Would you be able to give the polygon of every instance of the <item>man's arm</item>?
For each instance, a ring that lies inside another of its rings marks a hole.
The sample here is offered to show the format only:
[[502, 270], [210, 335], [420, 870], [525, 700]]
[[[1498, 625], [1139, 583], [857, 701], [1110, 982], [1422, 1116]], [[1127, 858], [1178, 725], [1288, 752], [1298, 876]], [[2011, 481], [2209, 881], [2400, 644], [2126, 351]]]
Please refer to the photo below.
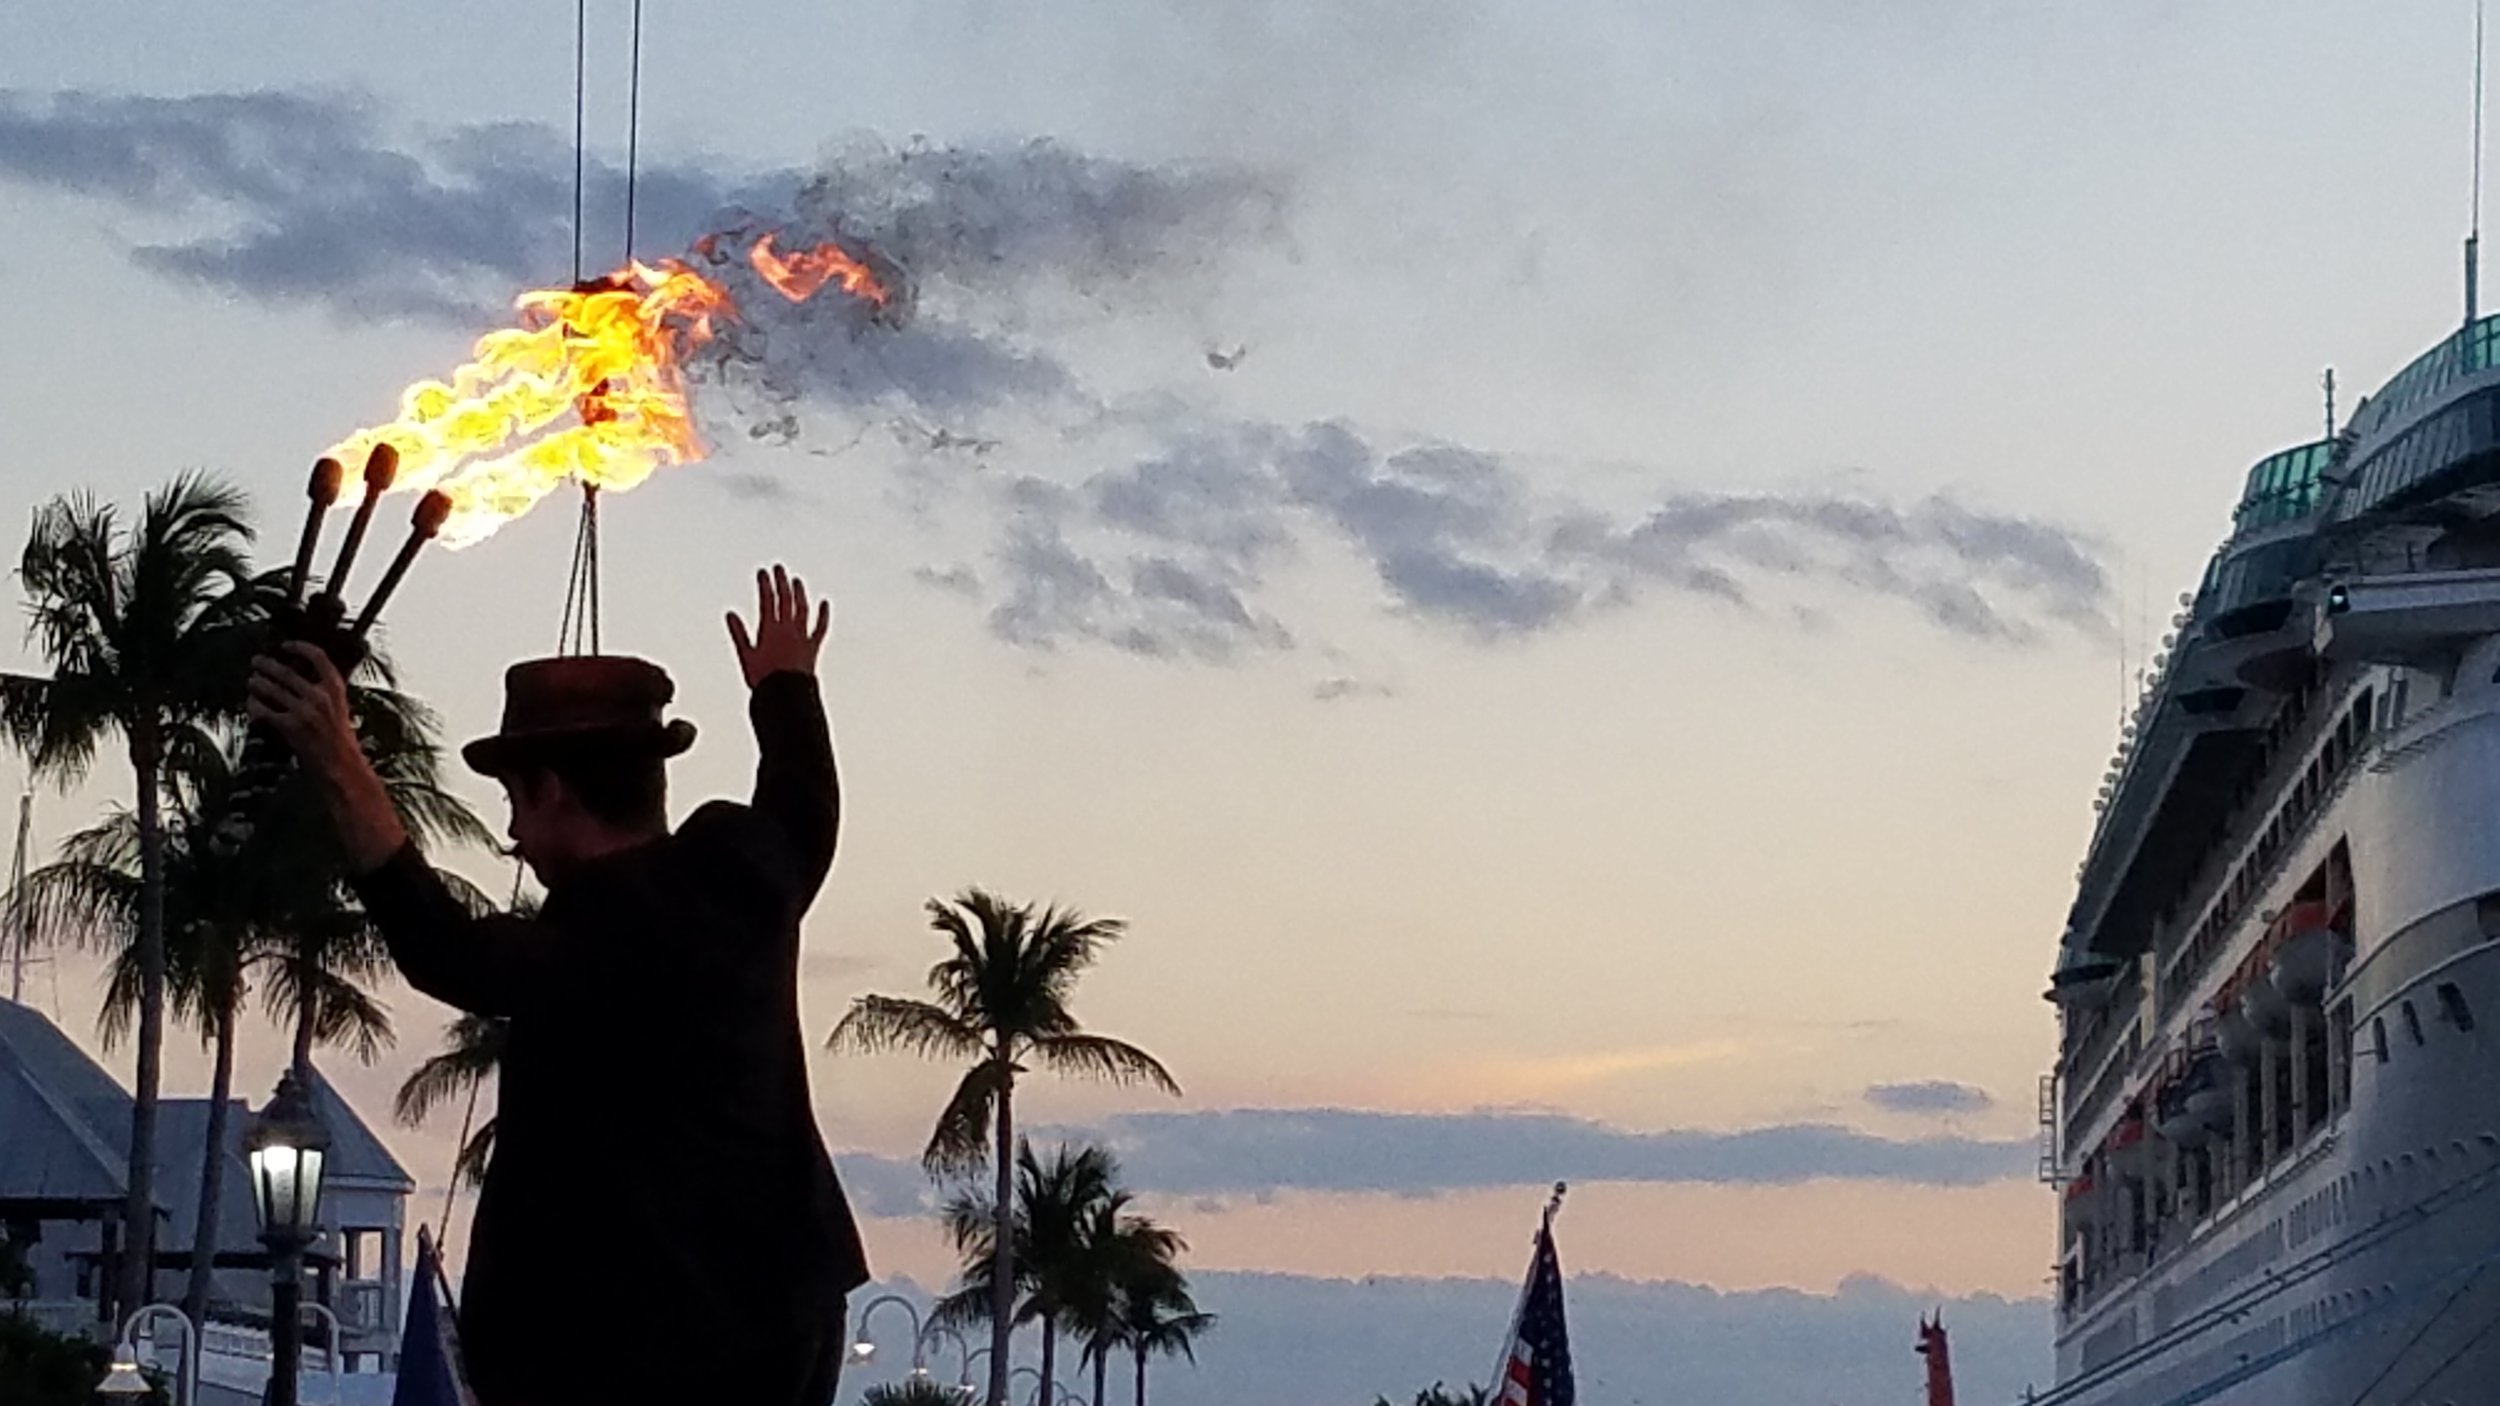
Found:
[[778, 829], [798, 870], [802, 901], [812, 897], [830, 868], [837, 842], [840, 811], [838, 778], [829, 730], [816, 679], [817, 658], [829, 630], [829, 607], [819, 602], [811, 615], [805, 583], [779, 567], [757, 573], [757, 618], [753, 633], [733, 611], [727, 623], [750, 694], [749, 713], [760, 751], [752, 808]]
[[477, 917], [459, 903], [417, 851], [355, 733], [343, 681], [324, 653], [306, 644], [282, 645], [285, 657], [256, 659], [249, 694], [250, 717], [271, 727], [295, 752], [336, 826], [351, 882], [404, 976], [416, 989], [456, 1007], [482, 1014], [507, 1014], [544, 983], [553, 965], [555, 933], [540, 923], [508, 916]]

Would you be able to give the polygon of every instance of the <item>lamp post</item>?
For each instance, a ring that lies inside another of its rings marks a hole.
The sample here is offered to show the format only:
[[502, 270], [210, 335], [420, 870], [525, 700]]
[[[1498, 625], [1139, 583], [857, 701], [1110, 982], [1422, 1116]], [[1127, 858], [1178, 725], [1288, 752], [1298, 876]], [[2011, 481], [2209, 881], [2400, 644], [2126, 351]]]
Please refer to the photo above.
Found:
[[964, 1354], [955, 1391], [963, 1400], [969, 1402], [978, 1394], [973, 1386], [975, 1364], [984, 1361], [993, 1355], [993, 1349], [984, 1345]]
[[153, 1389], [138, 1365], [133, 1334], [142, 1322], [158, 1316], [169, 1316], [181, 1325], [182, 1336], [176, 1371], [176, 1406], [192, 1406], [196, 1394], [199, 1342], [196, 1328], [186, 1314], [172, 1304], [148, 1304], [133, 1312], [123, 1323], [106, 1376], [96, 1390], [106, 1396], [147, 1396]]
[[[969, 1385], [970, 1345], [961, 1333], [942, 1324], [931, 1322], [919, 1332], [915, 1353], [915, 1363], [925, 1362], [929, 1340], [944, 1337], [952, 1340], [959, 1356], [959, 1385]], [[925, 1366], [915, 1366], [915, 1374], [926, 1375]]]
[[268, 1105], [254, 1122], [246, 1141], [252, 1195], [262, 1239], [272, 1254], [271, 1373], [265, 1397], [266, 1406], [297, 1406], [302, 1340], [300, 1267], [302, 1253], [317, 1234], [319, 1197], [326, 1165], [328, 1138], [301, 1083], [291, 1069], [280, 1081]]
[[330, 1406], [339, 1406], [344, 1397], [341, 1382], [341, 1355], [342, 1325], [334, 1311], [326, 1304], [316, 1301], [305, 1301], [299, 1306], [302, 1312], [316, 1316], [325, 1321], [328, 1333], [326, 1354], [330, 1381]]
[[862, 1307], [856, 1319], [850, 1353], [853, 1362], [865, 1363], [874, 1356], [876, 1345], [867, 1332], [868, 1320], [875, 1310], [887, 1304], [898, 1305], [905, 1310], [912, 1324], [913, 1376], [925, 1375], [925, 1340], [922, 1318], [916, 1305], [899, 1295], [885, 1294], [872, 1299]]

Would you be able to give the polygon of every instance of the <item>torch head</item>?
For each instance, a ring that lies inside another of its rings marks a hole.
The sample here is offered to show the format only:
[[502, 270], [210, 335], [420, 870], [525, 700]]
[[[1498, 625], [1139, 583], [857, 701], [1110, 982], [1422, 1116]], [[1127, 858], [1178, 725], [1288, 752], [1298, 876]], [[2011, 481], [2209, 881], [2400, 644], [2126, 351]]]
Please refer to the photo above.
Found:
[[317, 509], [325, 509], [338, 502], [343, 486], [345, 474], [344, 466], [335, 458], [325, 456], [316, 460], [307, 489], [308, 498]]
[[363, 480], [367, 497], [377, 497], [388, 490], [394, 481], [399, 467], [399, 452], [390, 442], [382, 441], [375, 444], [368, 455], [363, 474]]

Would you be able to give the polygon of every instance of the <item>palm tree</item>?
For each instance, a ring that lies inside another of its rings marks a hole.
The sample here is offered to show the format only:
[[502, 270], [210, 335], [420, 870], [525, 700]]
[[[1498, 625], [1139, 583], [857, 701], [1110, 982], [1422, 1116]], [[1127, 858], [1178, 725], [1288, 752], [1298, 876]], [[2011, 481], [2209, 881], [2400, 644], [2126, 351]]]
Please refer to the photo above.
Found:
[[953, 1389], [943, 1386], [924, 1375], [911, 1377], [899, 1382], [881, 1383], [868, 1387], [860, 1397], [861, 1406], [962, 1406], [962, 1400]]
[[987, 1406], [1007, 1406], [1016, 1252], [1011, 1226], [1015, 1201], [1013, 1093], [1029, 1058], [1058, 1071], [1126, 1085], [1147, 1084], [1177, 1096], [1181, 1089], [1161, 1063], [1133, 1044], [1084, 1031], [1068, 1006], [1078, 979], [1126, 929], [1118, 919], [1090, 918], [1072, 910], [1015, 905], [976, 887], [952, 901], [928, 900], [929, 922], [955, 949], [927, 973], [934, 1001], [875, 995], [859, 996], [830, 1036], [830, 1047], [867, 1052], [903, 1049], [920, 1055], [972, 1062], [935, 1126], [922, 1160], [933, 1175], [994, 1167], [991, 1235], [1001, 1262], [990, 1286], [992, 1337]]
[[[199, 1025], [214, 1054], [199, 1203], [185, 1310], [198, 1323], [207, 1308], [218, 1238], [237, 1018], [253, 970], [272, 973], [262, 990], [273, 1015], [293, 1017], [298, 1077], [308, 1077], [311, 1041], [347, 1045], [368, 1063], [392, 1037], [387, 1014], [355, 981], [374, 972], [380, 945], [320, 854], [324, 836], [315, 799], [300, 782], [282, 785], [257, 806], [254, 841], [240, 850], [219, 841], [243, 800], [238, 789], [239, 738], [194, 726], [177, 733], [167, 755], [168, 812], [164, 840], [167, 986], [177, 1014]], [[135, 817], [123, 810], [64, 841], [58, 859], [27, 877], [29, 909], [42, 929], [114, 952], [101, 1026], [108, 1044], [127, 1034], [144, 979], [136, 942], [139, 843]], [[413, 699], [361, 684], [350, 692], [361, 735], [409, 829], [424, 842], [481, 842], [487, 832], [473, 813], [438, 789], [439, 754], [430, 717]]]
[[[1092, 1297], [1088, 1281], [1093, 1269], [1087, 1237], [1102, 1207], [1123, 1205], [1127, 1194], [1116, 1189], [1117, 1165], [1103, 1148], [1060, 1146], [1045, 1164], [1027, 1141], [1019, 1144], [1016, 1161], [1016, 1201], [1003, 1265], [993, 1212], [981, 1197], [968, 1189], [951, 1198], [943, 1213], [950, 1237], [964, 1261], [960, 1288], [937, 1301], [932, 1321], [955, 1327], [990, 1320], [1002, 1298], [1012, 1303], [1010, 1324], [1039, 1323], [1042, 1332], [1041, 1399], [1048, 1406], [1055, 1377], [1058, 1334], [1072, 1313]], [[1010, 1292], [1000, 1295], [995, 1286], [1011, 1278]]]
[[1146, 1217], [1123, 1213], [1124, 1195], [1098, 1209], [1087, 1238], [1091, 1268], [1086, 1280], [1087, 1292], [1075, 1316], [1085, 1339], [1085, 1356], [1095, 1368], [1095, 1406], [1101, 1406], [1106, 1395], [1108, 1363], [1113, 1352], [1128, 1350], [1135, 1358], [1135, 1402], [1143, 1406], [1148, 1359], [1153, 1354], [1184, 1355], [1194, 1361], [1194, 1340], [1213, 1329], [1216, 1316], [1199, 1310], [1175, 1261], [1188, 1248], [1182, 1236]]
[[[437, 1106], [456, 1097], [472, 1095], [495, 1077], [508, 1047], [510, 1025], [505, 1017], [463, 1013], [445, 1028], [444, 1049], [426, 1059], [401, 1085], [394, 1103], [394, 1115], [404, 1127], [421, 1126]], [[497, 1117], [491, 1115], [472, 1129], [465, 1120], [454, 1170], [455, 1182], [473, 1187], [481, 1186], [497, 1132]]]
[[144, 1301], [152, 1275], [155, 1160], [165, 998], [162, 772], [168, 735], [198, 720], [230, 715], [239, 707], [250, 640], [246, 552], [252, 534], [242, 493], [209, 477], [187, 474], [147, 496], [137, 525], [125, 531], [112, 508], [83, 493], [57, 498], [38, 510], [18, 568], [29, 617], [28, 636], [50, 668], [50, 676], [0, 675], [0, 724], [37, 773], [65, 787], [83, 779], [103, 745], [118, 737], [132, 771], [138, 852], [138, 1035], [124, 1221], [127, 1246], [112, 1296], [118, 1314]]

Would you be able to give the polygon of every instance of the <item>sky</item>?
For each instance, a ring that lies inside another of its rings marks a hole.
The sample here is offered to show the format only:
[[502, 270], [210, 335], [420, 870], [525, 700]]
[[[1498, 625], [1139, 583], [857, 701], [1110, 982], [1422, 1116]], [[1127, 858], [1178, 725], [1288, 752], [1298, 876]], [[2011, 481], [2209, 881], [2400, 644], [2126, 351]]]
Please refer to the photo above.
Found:
[[[1024, 1106], [1049, 1134], [1107, 1139], [1155, 1210], [1185, 1232], [1220, 1332], [1158, 1399], [1367, 1401], [1489, 1366], [1547, 1186], [1573, 1183], [1561, 1226], [1592, 1401], [1907, 1399], [1915, 1315], [1943, 1304], [1976, 1401], [2046, 1381], [2053, 1202], [2032, 1180], [2033, 1089], [2055, 1040], [2042, 989], [2122, 705], [2257, 458], [2320, 433], [2320, 371], [2336, 367], [2347, 407], [2454, 325], [2468, 196], [2472, 15], [2462, 0], [2216, 2], [1437, 3], [674, 5], [647, 5], [636, 251], [665, 252], [739, 220], [861, 236], [913, 270], [912, 323], [760, 312], [696, 394], [710, 453], [604, 508], [605, 640], [666, 663], [703, 738], [674, 774], [679, 805], [741, 789], [751, 757], [720, 619], [757, 563], [787, 559], [838, 604], [825, 670], [849, 812], [838, 870], [808, 923], [803, 1015], [820, 1032], [862, 991], [911, 992], [938, 952], [920, 903], [971, 884], [1126, 918], [1133, 932], [1081, 992], [1082, 1017], [1163, 1057], [1183, 1098], [1039, 1083]], [[108, 1], [0, 13], [0, 524], [72, 489], [127, 503], [187, 467], [249, 488], [282, 551], [308, 459], [454, 364], [517, 290], [570, 277], [570, 6], [258, 4], [168, 23], [158, 8]], [[561, 495], [477, 546], [429, 555], [386, 619], [392, 654], [458, 739], [492, 727], [502, 666], [554, 647], [574, 520]], [[948, 1270], [912, 1162], [953, 1071], [819, 1053], [815, 1102], [888, 1281], [935, 1288]], [[591, 4], [589, 259], [621, 253], [627, 5]], [[396, 988], [397, 1044], [369, 1070], [329, 1061], [374, 1120], [449, 1014]], [[434, 1216], [455, 1130], [387, 1130]], [[122, 783], [109, 772], [38, 807], [39, 847], [89, 818]], [[69, 957], [38, 983], [92, 1048], [93, 966]], [[283, 1041], [254, 1028], [239, 1086], [270, 1082]], [[177, 1040], [170, 1086], [196, 1093], [205, 1063]]]

